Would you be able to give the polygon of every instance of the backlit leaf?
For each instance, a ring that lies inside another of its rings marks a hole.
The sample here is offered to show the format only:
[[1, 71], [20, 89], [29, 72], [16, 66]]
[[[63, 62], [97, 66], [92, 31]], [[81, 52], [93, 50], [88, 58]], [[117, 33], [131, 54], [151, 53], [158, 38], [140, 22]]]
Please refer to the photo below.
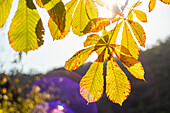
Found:
[[139, 55], [139, 49], [135, 41], [132, 36], [131, 32], [127, 24], [126, 25], [126, 21], [124, 24], [122, 36], [121, 45], [122, 45], [128, 49], [131, 54], [134, 58], [138, 59]]
[[114, 51], [116, 55], [122, 63], [123, 63], [128, 67], [134, 66], [135, 64], [139, 62], [139, 61], [132, 56], [131, 55], [129, 52], [126, 51], [128, 51], [125, 47], [121, 46], [116, 46], [114, 50]]
[[102, 0], [95, 0], [96, 3], [101, 6], [105, 6], [105, 2]]
[[38, 14], [37, 10], [32, 10], [29, 8], [28, 8], [25, 0], [19, 0], [19, 5], [15, 15], [12, 21], [9, 31], [9, 42], [12, 48], [17, 51], [22, 52], [29, 52], [27, 51], [38, 49], [38, 43], [36, 33], [35, 34], [37, 24], [40, 18], [40, 16]]
[[120, 22], [120, 23], [116, 25], [113, 29], [114, 30], [112, 30], [109, 32], [111, 40], [110, 39], [110, 44], [115, 44], [116, 42], [117, 37], [122, 24], [122, 22]]
[[44, 8], [48, 11], [53, 8], [56, 4], [60, 2], [62, 0], [35, 0], [37, 5], [42, 8]]
[[138, 63], [135, 63], [133, 66], [129, 67], [124, 64], [124, 65], [133, 76], [139, 79], [143, 79], [145, 81], [144, 75], [145, 73], [142, 65], [138, 60]]
[[143, 28], [138, 22], [128, 20], [129, 25], [130, 25], [135, 36], [141, 46], [145, 47], [146, 36]]
[[[55, 41], [55, 39], [58, 40], [62, 39], [69, 33], [70, 29], [72, 20], [72, 15], [75, 7], [78, 1], [79, 0], [72, 0], [65, 5], [66, 9], [65, 20], [65, 26], [64, 31], [60, 31], [62, 30], [58, 29], [58, 25], [51, 19], [53, 18], [50, 18], [48, 25], [52, 36]], [[61, 17], [61, 21], [64, 22], [62, 19], [64, 17]], [[57, 8], [56, 9], [57, 11]], [[63, 13], [64, 15], [64, 12]]]
[[64, 38], [67, 34], [69, 32], [61, 32], [58, 27], [56, 23], [51, 19], [53, 18], [50, 18], [48, 24], [48, 25], [51, 35], [52, 36], [54, 40], [60, 40]]
[[97, 62], [95, 61], [90, 67], [89, 69], [83, 78], [81, 79], [80, 84], [80, 93], [83, 97], [83, 98], [87, 100], [88, 103], [94, 102], [99, 100], [101, 97], [103, 93], [104, 80], [103, 77], [103, 62]]
[[64, 30], [67, 34], [70, 30], [70, 29], [72, 21], [72, 15], [75, 8], [77, 4], [78, 0], [72, 0], [65, 5], [66, 9], [65, 22], [65, 30]]
[[44, 29], [43, 24], [40, 18], [39, 20], [36, 27], [36, 31], [34, 32], [36, 32], [38, 45], [40, 48], [41, 44], [42, 46], [44, 42], [42, 34], [43, 36], [44, 34]]
[[10, 12], [13, 0], [0, 0], [0, 28], [2, 28], [6, 21]]
[[94, 18], [96, 19], [92, 19], [87, 25], [84, 29], [83, 32], [84, 34], [94, 32], [98, 32], [102, 30], [107, 26], [111, 24], [110, 23], [111, 19], [107, 18]]
[[43, 6], [51, 1], [52, 0], [35, 0], [37, 5], [40, 7], [45, 7]]
[[100, 36], [96, 34], [92, 34], [90, 35], [89, 35], [84, 43], [84, 47], [86, 47], [91, 45], [98, 44], [96, 43], [100, 40]]
[[85, 5], [87, 13], [90, 19], [90, 20], [98, 17], [98, 9], [94, 1], [92, 0], [85, 0], [86, 2], [86, 7]]
[[137, 10], [134, 9], [133, 11], [136, 15], [137, 18], [142, 22], [147, 22], [147, 17], [145, 13], [143, 11]]
[[27, 7], [31, 9], [36, 9], [35, 4], [34, 6], [33, 0], [26, 0]]
[[133, 14], [131, 10], [128, 14], [128, 20], [133, 20]]
[[53, 21], [57, 24], [60, 31], [64, 31], [65, 25], [65, 8], [63, 2], [59, 1], [61, 2], [58, 3], [49, 11], [48, 12]]
[[142, 2], [137, 2], [133, 4], [131, 8], [134, 8], [140, 5]]
[[115, 46], [115, 47], [114, 51], [116, 55], [122, 63], [135, 78], [136, 76], [136, 78], [145, 80], [144, 77], [144, 70], [141, 63], [136, 59], [129, 54], [130, 53], [126, 51], [128, 51], [125, 47], [121, 46]]
[[150, 0], [149, 5], [149, 12], [150, 12], [154, 9], [156, 4], [156, 0]]
[[72, 27], [73, 33], [79, 36], [81, 36], [85, 34], [82, 32], [87, 25], [90, 20], [89, 20], [85, 7], [85, 0], [80, 0], [78, 5], [75, 11], [72, 22]]
[[112, 23], [116, 22], [122, 19], [123, 18], [114, 17], [116, 18], [111, 19]]
[[122, 102], [123, 104], [124, 100], [126, 100], [130, 93], [131, 89], [130, 83], [126, 75], [125, 74], [118, 65], [115, 61], [114, 58], [110, 58], [112, 59], [107, 62], [106, 80], [106, 93], [108, 97], [112, 102], [120, 104], [122, 107]]
[[74, 54], [73, 57], [72, 57], [67, 61], [66, 62], [64, 68], [70, 71], [77, 69], [77, 68], [85, 62], [95, 49], [95, 47], [93, 46], [91, 47], [90, 47], [86, 49], [81, 50]]
[[166, 4], [170, 4], [170, 0], [159, 0]]

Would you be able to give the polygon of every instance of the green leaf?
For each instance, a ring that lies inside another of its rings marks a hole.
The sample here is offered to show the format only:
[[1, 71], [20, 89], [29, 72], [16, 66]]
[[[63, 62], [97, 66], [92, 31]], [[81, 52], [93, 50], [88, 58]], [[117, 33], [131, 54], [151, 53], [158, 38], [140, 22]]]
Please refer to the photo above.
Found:
[[10, 12], [13, 0], [0, 0], [0, 28], [2, 28], [6, 21]]

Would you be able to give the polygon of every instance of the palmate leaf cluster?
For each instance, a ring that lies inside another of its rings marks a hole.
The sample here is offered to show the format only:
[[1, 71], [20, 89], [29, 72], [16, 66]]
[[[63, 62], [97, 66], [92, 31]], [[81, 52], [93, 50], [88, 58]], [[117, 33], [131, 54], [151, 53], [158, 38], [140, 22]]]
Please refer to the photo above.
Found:
[[[144, 11], [134, 9], [141, 4], [140, 0], [132, 5], [126, 17], [123, 12], [127, 5], [129, 0], [120, 8], [116, 3], [113, 9], [106, 8], [111, 11], [113, 15], [113, 18], [106, 18], [98, 17], [99, 14], [97, 5], [104, 7], [108, 5], [104, 1], [100, 0], [71, 0], [65, 4], [60, 0], [35, 0], [37, 5], [42, 8], [45, 8], [50, 16], [48, 24], [49, 29], [52, 36], [54, 40], [58, 40], [62, 39], [69, 33], [71, 28], [72, 28], [73, 33], [79, 36], [82, 36], [88, 33], [92, 33], [96, 32], [103, 30], [102, 37], [97, 34], [90, 34], [87, 38], [84, 44], [85, 49], [81, 50], [74, 54], [65, 64], [64, 68], [71, 71], [76, 69], [85, 62], [92, 53], [92, 52], [96, 52], [98, 54], [98, 58], [94, 61], [84, 77], [80, 81], [81, 88], [80, 89], [80, 94], [86, 99], [88, 103], [98, 101], [101, 97], [103, 93], [104, 82], [103, 73], [103, 65], [105, 61], [107, 61], [106, 78], [106, 93], [108, 97], [112, 102], [117, 103], [121, 105], [131, 92], [131, 88], [130, 83], [126, 75], [121, 69], [114, 59], [113, 54], [117, 56], [122, 63], [134, 77], [145, 80], [144, 77], [144, 71], [142, 65], [138, 60], [139, 56], [139, 49], [137, 43], [141, 46], [145, 47], [145, 43], [146, 37], [143, 27], [138, 22], [134, 21], [133, 17], [136, 16], [140, 22], [147, 22], [147, 17]], [[18, 8], [14, 17], [11, 24], [9, 31], [9, 42], [12, 48], [16, 51], [22, 52], [26, 52], [37, 49], [44, 44], [43, 36], [44, 34], [44, 29], [42, 21], [35, 6], [32, 0], [19, 0]], [[9, 14], [12, 4], [13, 0], [0, 0], [0, 27], [3, 26]], [[117, 44], [116, 40], [121, 27], [123, 27], [122, 37], [121, 44]], [[150, 0], [148, 5], [149, 11], [153, 10], [156, 4], [156, 0]], [[108, 31], [104, 28], [114, 23], [116, 23], [115, 27], [112, 30]], [[170, 4], [170, 0], [160, 0], [166, 4]]]

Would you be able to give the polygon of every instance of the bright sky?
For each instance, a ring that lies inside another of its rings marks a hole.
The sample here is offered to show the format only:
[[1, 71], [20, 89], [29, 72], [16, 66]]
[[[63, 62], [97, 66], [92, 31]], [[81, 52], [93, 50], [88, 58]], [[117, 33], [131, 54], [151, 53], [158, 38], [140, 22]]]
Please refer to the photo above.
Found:
[[[14, 0], [14, 3], [12, 7], [12, 10], [6, 23], [3, 28], [0, 29], [0, 64], [4, 64], [4, 66], [0, 67], [0, 72], [4, 71], [4, 70], [8, 72], [11, 69], [15, 67], [21, 70], [25, 73], [29, 73], [31, 69], [36, 70], [36, 72], [44, 73], [55, 68], [58, 68], [64, 66], [65, 62], [76, 52], [79, 50], [85, 48], [83, 47], [83, 43], [85, 40], [87, 35], [82, 37], [79, 37], [75, 35], [71, 32], [63, 39], [58, 41], [53, 41], [53, 40], [48, 29], [47, 25], [49, 17], [45, 11], [46, 10], [42, 11], [44, 9], [38, 10], [42, 13], [39, 15], [43, 18], [44, 26], [46, 31], [44, 37], [44, 45], [42, 46], [37, 50], [28, 52], [28, 54], [23, 54], [21, 63], [17, 65], [15, 64], [11, 65], [11, 61], [12, 62], [14, 58], [18, 57], [16, 52], [10, 47], [8, 39], [8, 32], [11, 21], [17, 9], [18, 0]], [[157, 4], [155, 9], [150, 13], [148, 13], [148, 9], [146, 4], [148, 4], [149, 0], [142, 0], [146, 2], [138, 8], [144, 11], [145, 11], [148, 16], [148, 22], [146, 23], [141, 23], [146, 33], [147, 38], [146, 41], [146, 48], [142, 48], [140, 49], [144, 50], [151, 47], [152, 45], [156, 44], [158, 39], [163, 40], [169, 36], [170, 36], [170, 6], [166, 5], [159, 1], [157, 1]], [[99, 9], [100, 16], [111, 16], [105, 12], [107, 11], [103, 9]], [[95, 60], [97, 56], [96, 54], [92, 54], [88, 60], [89, 61], [93, 61]], [[62, 0], [65, 1], [67, 0]]]

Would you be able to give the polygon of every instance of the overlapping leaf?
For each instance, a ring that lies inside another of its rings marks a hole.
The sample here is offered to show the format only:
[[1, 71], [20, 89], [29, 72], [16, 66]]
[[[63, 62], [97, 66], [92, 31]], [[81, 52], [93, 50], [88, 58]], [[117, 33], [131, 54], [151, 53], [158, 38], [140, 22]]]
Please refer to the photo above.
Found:
[[44, 8], [48, 11], [53, 8], [56, 4], [60, 2], [62, 0], [35, 0], [37, 5], [42, 8]]
[[127, 24], [126, 25], [126, 21], [124, 24], [122, 36], [121, 45], [122, 45], [128, 49], [131, 54], [134, 58], [138, 59], [139, 55], [139, 49], [134, 39], [133, 38], [133, 37], [129, 28]]
[[147, 17], [145, 13], [145, 12], [139, 10], [135, 10], [134, 8], [140, 5], [142, 2], [136, 2], [138, 3], [134, 3], [129, 11], [128, 16], [128, 20], [133, 20], [133, 13], [131, 12], [135, 12], [134, 13], [138, 19], [142, 22], [147, 22]]
[[88, 15], [86, 11], [85, 4], [85, 0], [80, 0], [78, 5], [76, 9], [73, 17], [72, 26], [73, 33], [79, 36], [85, 35], [84, 34], [82, 31], [83, 31], [85, 27], [88, 23], [90, 20], [88, 17]]
[[110, 25], [110, 21], [113, 19], [106, 18], [102, 18], [98, 17], [100, 18], [95, 18], [89, 21], [88, 23], [82, 32], [85, 34], [88, 33], [94, 32], [98, 32], [102, 30], [107, 26]]
[[[68, 33], [70, 31], [71, 23], [72, 22], [72, 15], [75, 7], [76, 7], [76, 4], [77, 4], [78, 0], [73, 0], [67, 3], [65, 6], [66, 7], [66, 11], [65, 12], [63, 11], [63, 13], [61, 15], [63, 15], [63, 17], [62, 16], [60, 16], [61, 17], [61, 21], [64, 22], [63, 20], [65, 20], [65, 27], [64, 30], [62, 31], [58, 28], [58, 25], [52, 19], [51, 17], [48, 24], [50, 31], [53, 38], [53, 39], [56, 39], [56, 40], [63, 39]], [[56, 9], [53, 9], [53, 10], [58, 10], [58, 7], [55, 7]], [[64, 19], [64, 17], [66, 18]], [[53, 18], [54, 20], [55, 18]], [[63, 18], [63, 20], [62, 19]], [[64, 13], [65, 13], [65, 14]], [[57, 19], [58, 19], [58, 18]]]
[[65, 8], [63, 2], [61, 2], [61, 1], [57, 3], [52, 9], [48, 11], [48, 15], [49, 14], [51, 19], [57, 24], [58, 28], [61, 32], [63, 32], [65, 28]]
[[5, 23], [7, 19], [10, 12], [13, 0], [0, 0], [0, 28], [3, 27], [3, 26]]
[[141, 63], [131, 55], [127, 48], [126, 48], [123, 46], [116, 46], [114, 50], [116, 51], [114, 51], [116, 55], [120, 60], [123, 64], [133, 76], [139, 79], [141, 79], [145, 80], [144, 77], [144, 73], [145, 73]]
[[[36, 32], [36, 27], [40, 18], [36, 9], [33, 10], [29, 8], [28, 7], [26, 2], [28, 1], [24, 0], [19, 0], [19, 5], [16, 13], [12, 21], [9, 31], [9, 42], [12, 48], [17, 51], [22, 52], [28, 52], [28, 51], [37, 49], [39, 45], [38, 44], [42, 38], [40, 38], [43, 33], [38, 34], [38, 38]], [[41, 26], [42, 28], [42, 25], [38, 25], [38, 27]], [[42, 44], [41, 42], [40, 46]]]

